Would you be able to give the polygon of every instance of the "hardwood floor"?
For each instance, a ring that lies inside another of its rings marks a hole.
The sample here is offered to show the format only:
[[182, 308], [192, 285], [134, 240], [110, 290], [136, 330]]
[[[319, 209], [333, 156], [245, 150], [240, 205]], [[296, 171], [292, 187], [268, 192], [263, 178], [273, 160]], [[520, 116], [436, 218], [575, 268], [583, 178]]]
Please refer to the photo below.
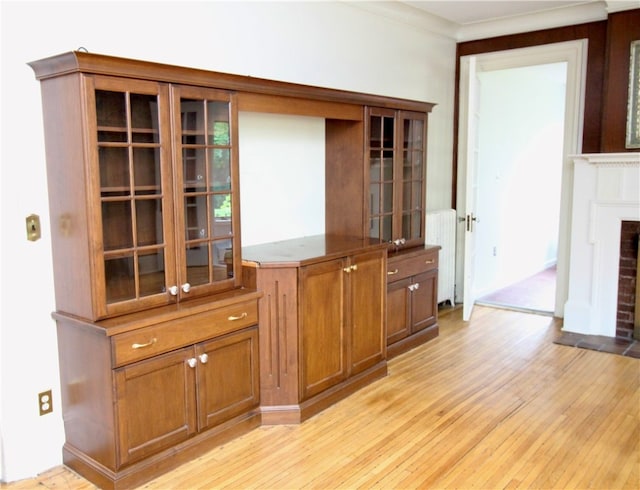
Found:
[[[389, 375], [298, 426], [261, 427], [141, 487], [146, 489], [239, 488], [270, 489], [451, 488], [640, 489], [640, 359], [553, 344], [560, 327], [559, 321], [545, 316], [477, 306], [470, 323], [462, 323], [459, 309], [440, 317], [440, 337], [389, 362]], [[42, 488], [89, 489], [94, 487], [61, 466], [30, 480], [1, 486], [8, 489]]]

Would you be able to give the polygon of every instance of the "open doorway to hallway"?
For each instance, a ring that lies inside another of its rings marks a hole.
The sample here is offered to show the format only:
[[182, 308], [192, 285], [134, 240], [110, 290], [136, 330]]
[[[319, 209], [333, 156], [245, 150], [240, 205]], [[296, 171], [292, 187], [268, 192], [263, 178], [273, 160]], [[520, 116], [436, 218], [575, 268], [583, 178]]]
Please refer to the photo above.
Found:
[[478, 73], [480, 94], [477, 165], [477, 212], [474, 295], [480, 303], [550, 314], [554, 311], [556, 291], [556, 266], [558, 258], [559, 224], [563, 157], [567, 63], [559, 62], [482, 72]]

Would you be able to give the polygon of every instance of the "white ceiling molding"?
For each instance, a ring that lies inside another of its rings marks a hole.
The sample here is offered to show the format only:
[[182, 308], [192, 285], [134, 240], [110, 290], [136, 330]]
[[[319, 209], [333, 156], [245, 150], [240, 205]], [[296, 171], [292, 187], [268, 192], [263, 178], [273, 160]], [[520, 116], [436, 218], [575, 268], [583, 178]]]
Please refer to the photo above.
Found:
[[[487, 5], [491, 4], [494, 9], [496, 2], [450, 0], [457, 8], [465, 9], [465, 18], [474, 19], [463, 23], [459, 23], [430, 12], [430, 1], [390, 0], [377, 1], [377, 0], [366, 1], [343, 0], [347, 4], [404, 24], [461, 42], [579, 24], [603, 20], [611, 13], [640, 7], [640, 0], [620, 0], [598, 1], [586, 0], [580, 3], [559, 2], [557, 7], [540, 10], [540, 4], [536, 5], [535, 1], [524, 2], [519, 8], [524, 13], [485, 20]], [[526, 8], [531, 10], [524, 14]], [[434, 8], [434, 12], [442, 11]], [[433, 4], [443, 3], [437, 1]]]
[[461, 42], [499, 36], [560, 27], [598, 21], [606, 19], [608, 14], [606, 2], [595, 2], [564, 7], [499, 19], [460, 26], [456, 36], [456, 41]]

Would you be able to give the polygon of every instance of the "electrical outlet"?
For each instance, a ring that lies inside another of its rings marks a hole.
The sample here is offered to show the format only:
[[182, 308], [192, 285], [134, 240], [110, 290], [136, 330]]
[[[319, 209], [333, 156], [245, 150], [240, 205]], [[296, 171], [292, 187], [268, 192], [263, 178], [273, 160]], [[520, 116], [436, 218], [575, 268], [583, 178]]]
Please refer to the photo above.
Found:
[[53, 412], [52, 394], [52, 390], [48, 390], [38, 394], [39, 412], [40, 416]]

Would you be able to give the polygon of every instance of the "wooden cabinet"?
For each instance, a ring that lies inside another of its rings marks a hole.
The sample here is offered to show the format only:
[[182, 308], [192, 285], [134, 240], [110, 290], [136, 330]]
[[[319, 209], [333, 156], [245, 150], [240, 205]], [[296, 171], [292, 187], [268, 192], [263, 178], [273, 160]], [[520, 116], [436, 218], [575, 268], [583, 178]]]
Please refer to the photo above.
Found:
[[[258, 340], [256, 326], [119, 368], [114, 371], [114, 376], [117, 404], [117, 416], [120, 421], [118, 453], [120, 463], [124, 465], [134, 462], [184, 441], [196, 433], [213, 427], [256, 408], [259, 401]], [[149, 423], [151, 413], [153, 422]]]
[[383, 359], [385, 340], [380, 326], [384, 323], [383, 297], [381, 293], [384, 284], [381, 280], [381, 252], [374, 251], [300, 267], [299, 275], [299, 298], [300, 308], [299, 331], [302, 340], [301, 353], [301, 399], [306, 399], [321, 392], [345, 379], [374, 365]]
[[237, 151], [237, 111], [234, 94], [230, 92], [168, 83], [86, 73], [76, 66], [75, 71], [50, 74], [56, 63], [74, 63], [73, 54], [32, 63], [42, 85], [49, 185], [55, 271], [57, 310], [94, 320], [177, 302], [234, 288], [240, 286], [240, 257], [238, 172]]
[[190, 459], [196, 454], [260, 425], [259, 396], [258, 293], [235, 290], [219, 295], [218, 301], [194, 300], [180, 310], [167, 306], [155, 310], [153, 316], [139, 312], [96, 322], [85, 321], [62, 313], [53, 314], [57, 322], [63, 410], [66, 439], [63, 452], [64, 463], [102, 488], [131, 488]]
[[[326, 233], [366, 236], [388, 244], [391, 251], [424, 245], [425, 229], [425, 208], [427, 131], [428, 115], [434, 104], [397, 101], [396, 105], [374, 106], [365, 106], [362, 123], [347, 121], [327, 121], [326, 130], [327, 145], [326, 202]], [[362, 141], [359, 147], [353, 145], [353, 141]], [[353, 163], [362, 161], [362, 166]]]
[[367, 230], [366, 235], [397, 247], [407, 248], [424, 244], [426, 161], [427, 114], [423, 113], [368, 107], [365, 114], [365, 171], [364, 180], [368, 190], [364, 207], [367, 218]]
[[293, 423], [302, 421], [367, 383], [386, 374], [385, 304], [386, 272], [386, 248], [367, 239], [319, 235], [301, 239], [289, 240], [244, 248], [245, 273], [264, 294], [260, 302], [261, 402], [264, 423]]
[[387, 332], [388, 358], [393, 357], [437, 336], [438, 332], [437, 317], [437, 298], [438, 246], [429, 246], [407, 250], [389, 255], [387, 270]]
[[[41, 84], [50, 212], [63, 414], [65, 428], [64, 463], [102, 488], [134, 487], [226, 440], [260, 424], [299, 422], [386, 373], [386, 249], [418, 244], [423, 234], [426, 115], [434, 104], [259, 79], [76, 51], [29, 63]], [[247, 249], [246, 266], [241, 255], [239, 196], [238, 112], [243, 110], [326, 118], [327, 235]], [[388, 176], [387, 160], [392, 159], [393, 175]]]
[[63, 450], [65, 463], [103, 488], [123, 488], [138, 485], [219, 442], [260, 425], [257, 292], [242, 286], [237, 141], [237, 104], [235, 92], [198, 84], [181, 69], [76, 52], [30, 63], [41, 83], [45, 132], [55, 286], [62, 401], [66, 440]]

